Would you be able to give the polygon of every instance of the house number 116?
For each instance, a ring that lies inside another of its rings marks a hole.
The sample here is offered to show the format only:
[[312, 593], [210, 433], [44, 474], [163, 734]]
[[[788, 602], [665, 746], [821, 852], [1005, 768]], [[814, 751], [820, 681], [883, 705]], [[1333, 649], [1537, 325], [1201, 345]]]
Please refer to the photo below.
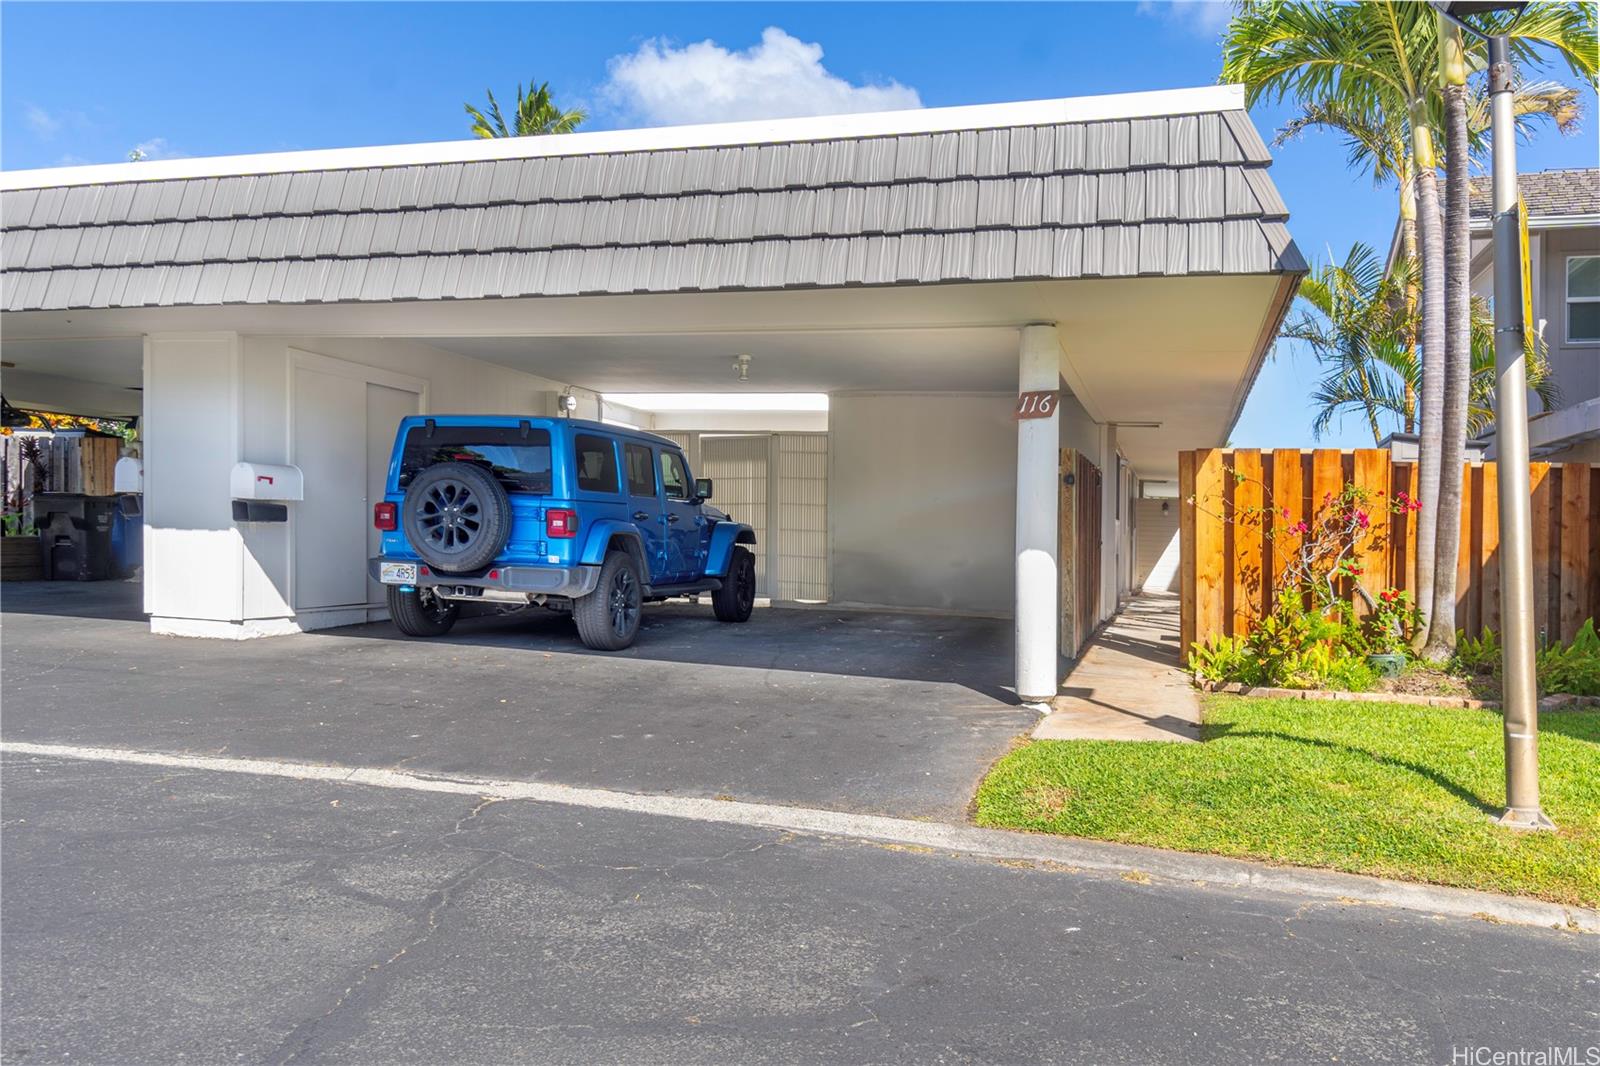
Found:
[[1026, 391], [1019, 395], [1015, 415], [1017, 419], [1049, 418], [1057, 411], [1059, 390]]

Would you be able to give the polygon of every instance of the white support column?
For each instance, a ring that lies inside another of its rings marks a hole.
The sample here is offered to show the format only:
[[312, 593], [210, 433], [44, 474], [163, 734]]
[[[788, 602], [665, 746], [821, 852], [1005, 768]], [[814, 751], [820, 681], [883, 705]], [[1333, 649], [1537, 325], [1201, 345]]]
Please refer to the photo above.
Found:
[[154, 632], [181, 635], [236, 636], [242, 629], [245, 547], [231, 514], [230, 470], [240, 457], [242, 429], [242, 379], [240, 339], [233, 333], [152, 334], [145, 338], [142, 436], [144, 472], [144, 601]]
[[[1024, 703], [1043, 703], [1055, 697], [1059, 682], [1058, 626], [1059, 622], [1058, 516], [1059, 414], [1058, 408], [1048, 418], [1018, 419], [1017, 458], [1015, 604], [1015, 678], [1017, 694]], [[1019, 348], [1019, 392], [1060, 389], [1061, 349], [1054, 324], [1035, 324], [1022, 327]]]

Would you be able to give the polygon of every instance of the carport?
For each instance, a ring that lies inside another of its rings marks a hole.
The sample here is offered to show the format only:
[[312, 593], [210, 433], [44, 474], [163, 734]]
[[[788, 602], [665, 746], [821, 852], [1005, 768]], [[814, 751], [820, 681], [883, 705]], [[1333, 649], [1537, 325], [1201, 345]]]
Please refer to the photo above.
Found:
[[[1238, 86], [811, 119], [96, 166], [4, 174], [4, 356], [10, 375], [134, 391], [141, 397], [146, 528], [145, 610], [156, 633], [240, 639], [380, 619], [380, 598], [365, 576], [371, 499], [400, 416], [417, 412], [557, 413], [561, 395], [576, 397], [577, 412], [680, 435], [698, 466], [726, 463], [733, 510], [756, 511], [776, 544], [764, 559], [774, 598], [1014, 618], [1017, 695], [1028, 701], [1054, 696], [1060, 665], [1133, 584], [1136, 484], [1175, 477], [1179, 449], [1223, 444], [1304, 268]], [[604, 399], [642, 393], [827, 394], [826, 423], [776, 414], [671, 419]], [[229, 474], [239, 461], [299, 468], [306, 488], [281, 523], [235, 520]], [[1058, 393], [1048, 417], [1017, 419], [1019, 392]]]

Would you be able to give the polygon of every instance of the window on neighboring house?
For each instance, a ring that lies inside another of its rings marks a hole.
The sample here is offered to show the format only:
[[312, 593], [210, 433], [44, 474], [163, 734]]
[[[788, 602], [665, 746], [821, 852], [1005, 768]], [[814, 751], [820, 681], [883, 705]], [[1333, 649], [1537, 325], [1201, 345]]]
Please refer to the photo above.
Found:
[[1566, 293], [1567, 337], [1568, 342], [1600, 342], [1600, 256], [1572, 256], [1567, 259]]

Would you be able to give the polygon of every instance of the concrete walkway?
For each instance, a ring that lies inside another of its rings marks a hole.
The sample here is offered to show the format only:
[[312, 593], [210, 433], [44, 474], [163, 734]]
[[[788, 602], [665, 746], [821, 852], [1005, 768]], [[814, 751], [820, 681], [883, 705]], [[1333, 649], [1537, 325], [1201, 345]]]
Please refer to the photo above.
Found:
[[1178, 660], [1179, 598], [1173, 594], [1146, 593], [1132, 600], [1099, 632], [1064, 683], [1051, 711], [1031, 734], [1037, 739], [1193, 741], [1199, 740], [1200, 706], [1198, 696]]

